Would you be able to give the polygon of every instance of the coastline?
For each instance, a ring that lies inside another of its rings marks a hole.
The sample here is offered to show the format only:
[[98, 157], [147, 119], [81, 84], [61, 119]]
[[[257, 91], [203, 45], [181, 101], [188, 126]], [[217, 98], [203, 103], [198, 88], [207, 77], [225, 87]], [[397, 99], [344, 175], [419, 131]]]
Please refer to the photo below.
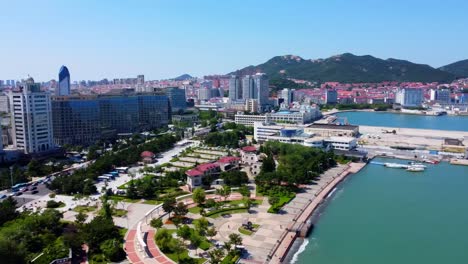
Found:
[[318, 193], [314, 197], [307, 206], [298, 216], [294, 218], [292, 223], [285, 231], [281, 238], [272, 250], [269, 256], [269, 263], [283, 263], [294, 243], [299, 237], [305, 237], [313, 226], [311, 222], [309, 221], [313, 214], [335, 189], [337, 185], [341, 183], [347, 176], [359, 172], [368, 163], [349, 163], [347, 169], [346, 169], [329, 183]]
[[[323, 115], [323, 116], [327, 116], [334, 115], [338, 113], [353, 112], [363, 112], [384, 113], [391, 113], [401, 115], [408, 115], [427, 116], [438, 116], [436, 115], [430, 115], [423, 113], [403, 112], [394, 110], [376, 111], [373, 109], [349, 109], [343, 110], [333, 109], [322, 113], [324, 114]], [[450, 116], [467, 117], [468, 117], [468, 113], [464, 114], [457, 114], [447, 113], [446, 115]]]

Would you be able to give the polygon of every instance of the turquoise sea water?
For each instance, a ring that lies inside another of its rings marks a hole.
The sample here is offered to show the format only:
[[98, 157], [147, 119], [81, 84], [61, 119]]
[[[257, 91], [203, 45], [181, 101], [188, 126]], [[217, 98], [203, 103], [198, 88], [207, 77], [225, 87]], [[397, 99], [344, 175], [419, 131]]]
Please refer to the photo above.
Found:
[[346, 117], [350, 124], [373, 126], [399, 127], [406, 128], [434, 129], [445, 130], [468, 131], [468, 116], [450, 116], [446, 115], [442, 116], [433, 116], [415, 115], [381, 112], [342, 112], [335, 114], [340, 117]]
[[[296, 263], [305, 264], [334, 264], [355, 263], [366, 264], [423, 263], [427, 264], [452, 263], [468, 263], [468, 167], [451, 165], [446, 162], [436, 165], [429, 165], [425, 172], [419, 173], [369, 164], [359, 173], [351, 176], [339, 186], [320, 217], [304, 251], [299, 255]], [[406, 161], [390, 160], [394, 162], [406, 163]], [[377, 159], [377, 161], [386, 161], [389, 159]]]

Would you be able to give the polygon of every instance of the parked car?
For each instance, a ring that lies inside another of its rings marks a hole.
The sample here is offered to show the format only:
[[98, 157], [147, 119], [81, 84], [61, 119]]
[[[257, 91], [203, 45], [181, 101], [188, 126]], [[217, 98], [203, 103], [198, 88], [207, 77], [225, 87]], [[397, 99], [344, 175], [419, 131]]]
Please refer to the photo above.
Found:
[[38, 190], [33, 190], [32, 189], [31, 194], [37, 194], [38, 192]]

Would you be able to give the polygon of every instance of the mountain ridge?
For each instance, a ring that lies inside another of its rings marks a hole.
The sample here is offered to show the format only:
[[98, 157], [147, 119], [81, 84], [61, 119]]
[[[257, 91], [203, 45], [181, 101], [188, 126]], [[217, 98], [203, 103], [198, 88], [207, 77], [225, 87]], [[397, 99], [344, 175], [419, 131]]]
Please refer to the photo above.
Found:
[[324, 82], [328, 81], [349, 82], [372, 82], [393, 81], [448, 82], [453, 81], [457, 76], [450, 72], [434, 68], [426, 64], [420, 64], [396, 58], [381, 59], [370, 55], [363, 55], [359, 56], [351, 53], [343, 53], [324, 59], [305, 59], [299, 56], [290, 54], [286, 55], [276, 56], [261, 64], [248, 66], [230, 73], [239, 75], [254, 74], [258, 72], [263, 72], [269, 75], [271, 79], [278, 79], [291, 78], [311, 81]]

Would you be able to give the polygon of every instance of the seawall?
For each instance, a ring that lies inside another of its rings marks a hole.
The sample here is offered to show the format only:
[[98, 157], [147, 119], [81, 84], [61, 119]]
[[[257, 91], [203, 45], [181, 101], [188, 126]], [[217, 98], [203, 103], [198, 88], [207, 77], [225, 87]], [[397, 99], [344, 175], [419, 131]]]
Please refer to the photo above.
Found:
[[268, 263], [283, 263], [284, 260], [293, 244], [296, 239], [301, 236], [306, 236], [312, 226], [308, 221], [317, 208], [322, 204], [327, 197], [334, 189], [342, 181], [349, 175], [359, 172], [367, 163], [350, 163], [347, 169], [342, 172], [341, 174], [336, 177], [316, 195], [296, 219], [286, 230], [283, 234], [279, 242], [273, 249], [270, 254]]

